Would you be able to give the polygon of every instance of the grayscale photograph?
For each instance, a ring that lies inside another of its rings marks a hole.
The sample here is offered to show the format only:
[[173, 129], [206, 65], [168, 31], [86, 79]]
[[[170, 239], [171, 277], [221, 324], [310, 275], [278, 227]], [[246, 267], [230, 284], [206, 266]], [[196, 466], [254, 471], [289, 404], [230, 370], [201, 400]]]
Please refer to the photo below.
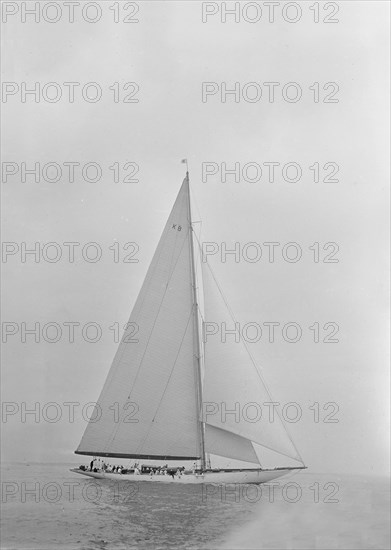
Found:
[[380, 0], [296, 1], [108, 0], [2, 1], [1, 6], [1, 167], [2, 229], [1, 344], [1, 550], [390, 550], [390, 453], [389, 298], [390, 2]]

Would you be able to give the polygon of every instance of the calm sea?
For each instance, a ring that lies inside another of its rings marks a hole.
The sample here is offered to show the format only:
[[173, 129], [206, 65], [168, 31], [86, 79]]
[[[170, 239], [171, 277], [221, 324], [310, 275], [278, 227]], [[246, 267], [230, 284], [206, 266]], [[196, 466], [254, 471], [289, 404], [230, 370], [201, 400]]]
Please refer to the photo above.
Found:
[[305, 473], [277, 480], [273, 486], [186, 486], [144, 483], [96, 482], [68, 471], [71, 464], [3, 464], [2, 469], [2, 549], [51, 549], [55, 548], [92, 550], [113, 549], [281, 549], [390, 549], [389, 518], [390, 508], [388, 479]]

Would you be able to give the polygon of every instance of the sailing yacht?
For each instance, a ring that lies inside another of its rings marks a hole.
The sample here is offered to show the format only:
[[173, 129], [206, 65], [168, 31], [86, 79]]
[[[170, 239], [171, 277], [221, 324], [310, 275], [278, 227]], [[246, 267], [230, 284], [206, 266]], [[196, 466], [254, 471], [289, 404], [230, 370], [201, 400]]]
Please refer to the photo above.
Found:
[[[231, 319], [230, 311], [209, 263], [201, 259], [199, 243], [192, 220], [188, 171], [185, 177], [148, 270], [93, 414], [75, 453], [79, 455], [134, 460], [135, 464], [120, 474], [101, 468], [74, 467], [73, 471], [93, 478], [183, 484], [222, 483], [259, 484], [304, 468], [304, 464], [280, 416], [276, 414], [272, 422], [256, 422], [249, 414], [237, 416], [236, 412], [263, 402], [273, 402], [258, 368], [245, 346], [235, 343], [222, 342], [220, 338], [203, 338], [203, 327], [208, 320], [223, 322]], [[140, 461], [189, 462], [189, 468], [179, 469], [175, 476], [170, 468], [155, 468], [142, 465]], [[265, 468], [264, 458], [267, 454], [285, 459], [290, 464]], [[212, 465], [211, 461], [223, 458], [229, 460], [230, 467]], [[227, 410], [235, 409], [235, 414], [221, 414], [222, 406]]]

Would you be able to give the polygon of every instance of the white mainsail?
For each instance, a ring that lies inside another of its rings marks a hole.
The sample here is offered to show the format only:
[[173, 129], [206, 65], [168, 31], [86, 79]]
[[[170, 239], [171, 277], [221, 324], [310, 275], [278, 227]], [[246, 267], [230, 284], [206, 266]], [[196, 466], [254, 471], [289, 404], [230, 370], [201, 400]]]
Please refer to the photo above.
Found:
[[[192, 250], [189, 199], [189, 183], [187, 177], [183, 183], [164, 230], [129, 320], [131, 327], [138, 326], [138, 332], [132, 337], [138, 339], [137, 343], [125, 341], [130, 338], [127, 331], [123, 336], [97, 405], [96, 415], [97, 421], [89, 423], [76, 453], [100, 456], [108, 456], [179, 459], [200, 457], [199, 406], [195, 390], [197, 362], [195, 354], [195, 311], [192, 280]], [[115, 407], [120, 411], [119, 417], [115, 419]]]

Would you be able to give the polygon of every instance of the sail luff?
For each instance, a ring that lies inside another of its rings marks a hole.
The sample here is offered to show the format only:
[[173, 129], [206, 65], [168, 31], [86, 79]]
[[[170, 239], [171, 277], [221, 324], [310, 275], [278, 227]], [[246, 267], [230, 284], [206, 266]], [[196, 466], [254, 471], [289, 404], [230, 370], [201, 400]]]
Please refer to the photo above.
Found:
[[[202, 405], [203, 401], [202, 396], [201, 357], [201, 347], [199, 325], [198, 301], [197, 284], [195, 272], [195, 261], [194, 252], [193, 233], [192, 218], [190, 196], [190, 191], [188, 194], [188, 207], [190, 231], [190, 244], [191, 266], [194, 307], [194, 324], [195, 340], [196, 366], [196, 396], [199, 414], [199, 416], [197, 420], [199, 437], [201, 461], [201, 468], [203, 471], [206, 467], [205, 436], [205, 428], [202, 415]], [[186, 175], [187, 183], [189, 186], [189, 173], [187, 170]]]
[[[184, 179], [148, 269], [105, 383], [76, 452], [93, 456], [118, 456], [139, 458], [143, 456], [198, 460], [200, 456], [199, 408], [195, 392], [196, 361], [195, 356], [194, 301], [192, 283], [192, 269], [190, 248], [191, 230], [189, 215], [188, 181]], [[132, 327], [137, 327], [137, 335], [133, 338]]]

